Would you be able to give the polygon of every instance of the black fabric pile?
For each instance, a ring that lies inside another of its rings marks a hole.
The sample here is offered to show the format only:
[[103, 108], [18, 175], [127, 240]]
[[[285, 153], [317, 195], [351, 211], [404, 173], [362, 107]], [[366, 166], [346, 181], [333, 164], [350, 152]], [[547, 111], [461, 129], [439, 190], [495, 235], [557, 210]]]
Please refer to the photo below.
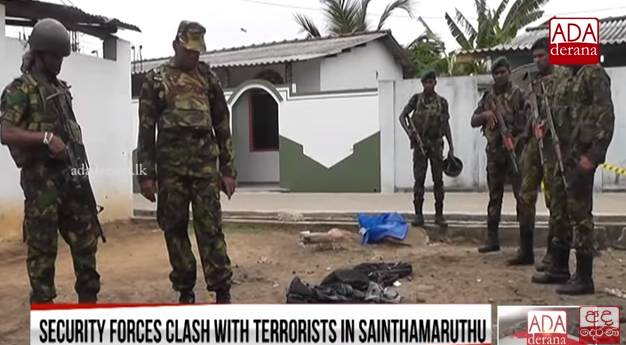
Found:
[[286, 303], [291, 304], [363, 303], [400, 303], [402, 298], [392, 286], [397, 280], [408, 277], [412, 274], [412, 266], [407, 263], [400, 262], [396, 263], [364, 263], [357, 265], [350, 269], [339, 269], [332, 272], [322, 280], [321, 285], [309, 285], [296, 276], [291, 282], [287, 292], [287, 299]]

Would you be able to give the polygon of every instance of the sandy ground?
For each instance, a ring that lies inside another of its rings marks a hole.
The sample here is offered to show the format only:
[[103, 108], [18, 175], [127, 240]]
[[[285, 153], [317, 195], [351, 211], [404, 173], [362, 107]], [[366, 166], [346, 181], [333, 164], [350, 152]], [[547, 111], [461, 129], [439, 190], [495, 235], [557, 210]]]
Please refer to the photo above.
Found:
[[[504, 263], [505, 258], [514, 254], [514, 249], [488, 255], [479, 255], [474, 247], [448, 244], [426, 245], [427, 240], [419, 229], [413, 229], [406, 241], [412, 246], [383, 245], [361, 246], [355, 241], [344, 244], [343, 250], [319, 252], [298, 245], [299, 233], [292, 231], [245, 228], [226, 229], [229, 248], [234, 265], [236, 284], [233, 289], [234, 303], [284, 303], [286, 287], [295, 274], [308, 282], [317, 283], [333, 269], [371, 261], [404, 261], [413, 264], [414, 279], [403, 282], [399, 290], [408, 303], [472, 303], [562, 305], [626, 305], [625, 300], [603, 294], [576, 298], [560, 297], [553, 292], [553, 287], [539, 286], [529, 283], [533, 268], [507, 268]], [[171, 291], [168, 279], [169, 267], [161, 232], [145, 225], [121, 223], [106, 226], [109, 242], [101, 247], [99, 254], [99, 266], [103, 286], [100, 298], [102, 302], [129, 303], [157, 303], [176, 302], [177, 296]], [[25, 246], [20, 243], [0, 243], [0, 343], [4, 345], [25, 345], [29, 342], [28, 287], [24, 261]], [[596, 285], [599, 291], [602, 287], [626, 287], [626, 252], [611, 251], [603, 254], [596, 263]], [[73, 303], [75, 299], [73, 288], [74, 278], [66, 244], [61, 246], [57, 267], [57, 287], [59, 295], [57, 302]], [[204, 291], [204, 285], [199, 276], [196, 291], [201, 302], [210, 298]]]

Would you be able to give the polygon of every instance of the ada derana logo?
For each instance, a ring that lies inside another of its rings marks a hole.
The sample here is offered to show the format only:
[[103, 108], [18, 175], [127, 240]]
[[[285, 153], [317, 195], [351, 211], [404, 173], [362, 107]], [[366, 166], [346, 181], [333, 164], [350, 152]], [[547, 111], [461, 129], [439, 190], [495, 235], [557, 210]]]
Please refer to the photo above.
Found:
[[579, 337], [581, 343], [590, 344], [620, 344], [620, 308], [617, 306], [581, 306], [579, 312], [580, 321], [579, 330]]
[[600, 22], [598, 18], [555, 18], [549, 19], [549, 55], [550, 63], [556, 65], [575, 65], [596, 64], [600, 63]]
[[568, 336], [566, 328], [567, 328], [567, 315], [566, 311], [534, 310], [536, 311], [529, 311], [527, 315], [527, 328], [528, 336], [525, 342], [529, 345], [558, 344], [567, 344]]

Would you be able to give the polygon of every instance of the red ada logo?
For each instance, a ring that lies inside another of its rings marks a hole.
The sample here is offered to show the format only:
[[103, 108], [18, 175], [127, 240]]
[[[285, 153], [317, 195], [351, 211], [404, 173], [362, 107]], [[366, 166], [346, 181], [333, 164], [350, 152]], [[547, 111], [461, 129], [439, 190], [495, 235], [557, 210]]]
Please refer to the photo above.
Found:
[[588, 306], [584, 306], [579, 308], [579, 337], [582, 343], [591, 344], [620, 344], [620, 308], [616, 306], [604, 306], [598, 307]]
[[567, 315], [566, 311], [554, 311], [542, 310], [540, 311], [530, 311], [527, 315], [527, 328], [528, 336], [526, 340], [528, 345], [540, 345], [567, 344], [568, 337], [566, 329], [567, 321]]
[[600, 23], [598, 18], [551, 18], [549, 21], [549, 58], [551, 64], [560, 65], [573, 65], [596, 64], [600, 63]]

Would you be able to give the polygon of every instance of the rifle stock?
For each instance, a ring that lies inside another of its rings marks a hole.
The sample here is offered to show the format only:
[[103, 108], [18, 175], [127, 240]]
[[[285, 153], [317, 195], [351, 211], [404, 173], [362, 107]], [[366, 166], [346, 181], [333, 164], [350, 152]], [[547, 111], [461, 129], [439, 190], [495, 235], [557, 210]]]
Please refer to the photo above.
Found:
[[[529, 97], [531, 108], [531, 129], [534, 136], [534, 128], [540, 121], [538, 102], [536, 94], [533, 87], [531, 82], [529, 86], [530, 92], [530, 97]], [[537, 138], [538, 145], [539, 151], [540, 159], [542, 166], [546, 163], [543, 155], [543, 151], [544, 145], [543, 138]]]
[[409, 128], [411, 132], [411, 148], [418, 148], [422, 154], [422, 155], [426, 156], [426, 155], [421, 137], [415, 126], [413, 122], [410, 118], [406, 119], [408, 120]]
[[557, 161], [557, 165], [561, 173], [561, 177], [565, 187], [567, 190], [568, 184], [565, 174], [563, 155], [560, 140], [557, 133], [550, 107], [549, 101], [545, 93], [545, 88], [542, 82], [541, 84], [542, 96], [543, 101], [546, 111], [546, 116], [548, 125], [555, 151]]
[[[59, 97], [65, 96], [61, 92], [57, 92], [48, 98], [53, 100], [58, 109], [59, 118], [64, 136], [66, 136], [65, 140], [67, 160], [67, 167], [63, 173], [65, 179], [75, 188], [78, 199], [86, 205], [90, 211], [93, 225], [98, 236], [102, 239], [104, 244], [107, 240], [104, 231], [98, 217], [104, 208], [97, 204], [89, 178], [88, 172], [89, 170], [89, 165], [84, 145], [75, 139], [67, 117], [75, 118], [71, 109], [67, 109], [64, 105], [64, 101], [60, 101]], [[84, 174], [78, 173], [84, 171]]]

